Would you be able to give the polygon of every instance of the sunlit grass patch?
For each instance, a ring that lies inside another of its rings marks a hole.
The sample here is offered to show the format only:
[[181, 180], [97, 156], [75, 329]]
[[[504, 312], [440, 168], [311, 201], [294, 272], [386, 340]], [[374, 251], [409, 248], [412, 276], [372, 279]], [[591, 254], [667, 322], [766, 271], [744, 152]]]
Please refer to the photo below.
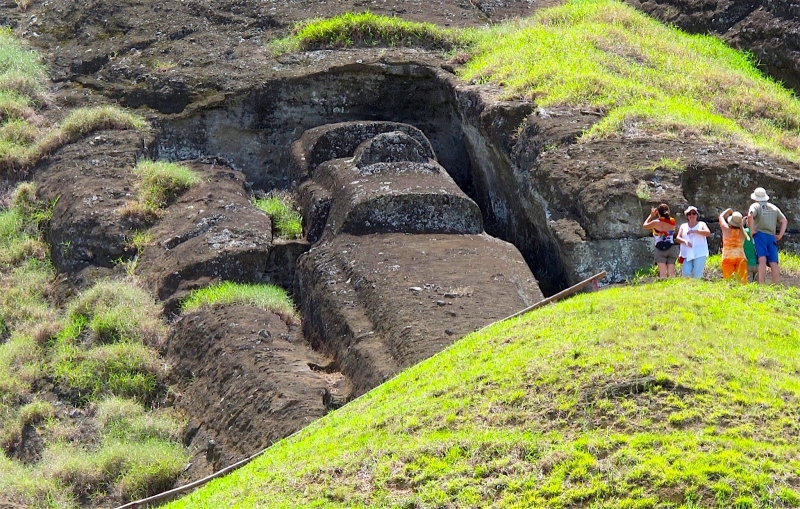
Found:
[[45, 450], [42, 469], [44, 477], [68, 486], [76, 496], [88, 496], [95, 492], [108, 490], [115, 484], [119, 485], [124, 498], [129, 500], [157, 493], [168, 488], [172, 485], [188, 459], [188, 455], [178, 444], [154, 439], [138, 443], [127, 443], [107, 438], [98, 450], [88, 450], [79, 446], [62, 443], [57, 443]]
[[[148, 125], [143, 117], [114, 106], [106, 106], [79, 108], [69, 112], [59, 125], [45, 125], [43, 120], [35, 115], [45, 101], [47, 72], [39, 54], [30, 49], [7, 28], [0, 28], [0, 170], [11, 171], [32, 167], [41, 158], [91, 132], [106, 129], [128, 129], [145, 130]], [[21, 10], [25, 10], [29, 4], [28, 0], [18, 3]]]
[[21, 41], [14, 36], [11, 28], [0, 28], [0, 89], [13, 91], [23, 96], [38, 97], [43, 93], [46, 76], [46, 69], [39, 55], [25, 46]]
[[180, 419], [169, 409], [153, 412], [148, 411], [142, 404], [135, 400], [116, 397], [109, 397], [97, 403], [95, 413], [98, 422], [106, 436], [128, 441], [135, 440], [139, 441], [152, 439], [173, 440], [177, 442], [183, 429], [184, 422]]
[[121, 130], [129, 129], [136, 130], [143, 130], [147, 128], [147, 122], [139, 115], [114, 106], [98, 106], [100, 107], [81, 108], [71, 111], [59, 127], [69, 139], [73, 140], [94, 131], [114, 129]]
[[288, 193], [271, 193], [264, 197], [260, 198], [256, 198], [252, 201], [256, 207], [266, 213], [271, 218], [276, 235], [281, 238], [290, 239], [296, 239], [302, 237], [302, 219], [293, 196]]
[[35, 113], [32, 107], [32, 99], [13, 90], [5, 89], [0, 89], [0, 121], [5, 121], [13, 119], [26, 119], [30, 117]]
[[132, 282], [123, 280], [107, 280], [98, 283], [88, 290], [80, 294], [68, 307], [67, 316], [72, 321], [83, 321], [87, 330], [92, 334], [92, 342], [104, 344], [119, 342], [136, 342], [154, 345], [161, 345], [167, 329], [159, 317], [161, 308], [149, 293]]
[[33, 164], [40, 158], [67, 144], [75, 141], [81, 137], [95, 131], [112, 129], [121, 130], [145, 130], [148, 126], [147, 122], [139, 115], [115, 106], [99, 106], [95, 107], [79, 108], [71, 111], [61, 123], [47, 131], [38, 139], [29, 152], [27, 164]]
[[138, 201], [130, 202], [121, 210], [122, 215], [128, 217], [137, 217], [143, 220], [148, 221], [158, 217], [162, 209], [172, 203], [180, 194], [201, 181], [199, 174], [190, 168], [180, 164], [164, 161], [141, 160], [133, 170], [138, 180]]
[[61, 340], [53, 348], [51, 363], [52, 374], [62, 391], [69, 394], [69, 398], [75, 405], [82, 406], [103, 396], [111, 395], [134, 398], [149, 405], [155, 398], [159, 389], [159, 378], [166, 374], [155, 352], [140, 343], [118, 343], [87, 348], [82, 348], [66, 340]]
[[35, 186], [29, 183], [22, 183], [17, 186], [11, 195], [10, 207], [0, 210], [0, 323], [4, 329], [9, 330], [29, 321], [47, 322], [53, 317], [44, 295], [44, 291], [55, 273], [49, 261], [49, 250], [40, 233], [39, 227], [48, 221], [52, 214], [53, 204], [38, 203], [35, 198]]
[[779, 261], [781, 272], [796, 276], [800, 276], [800, 255], [791, 252], [781, 251], [779, 254]]
[[475, 333], [276, 445], [250, 465], [173, 504], [169, 507], [274, 506], [354, 507], [431, 506], [520, 507], [784, 507], [796, 500], [798, 476], [795, 437], [800, 428], [795, 414], [800, 397], [800, 293], [798, 289], [675, 279], [654, 284], [615, 288], [577, 296]]
[[181, 304], [181, 310], [186, 313], [204, 306], [211, 306], [217, 304], [242, 304], [256, 307], [282, 314], [289, 317], [295, 317], [295, 311], [291, 300], [285, 290], [275, 285], [259, 284], [241, 284], [228, 281], [193, 291]]
[[166, 374], [166, 368], [159, 359], [157, 353], [146, 345], [158, 346], [163, 344], [166, 328], [159, 318], [160, 308], [146, 291], [127, 281], [103, 281], [78, 296], [68, 307], [66, 325], [51, 341], [50, 352], [53, 375], [64, 391], [70, 393], [73, 401], [82, 405], [106, 395], [134, 398], [144, 403], [150, 403], [161, 388], [161, 380]]
[[72, 493], [59, 482], [45, 477], [41, 472], [34, 467], [23, 465], [5, 456], [2, 450], [0, 450], [0, 491], [3, 495], [4, 501], [13, 504], [17, 504], [21, 507], [26, 507], [38, 509], [52, 508], [67, 509], [78, 506]]
[[[456, 31], [442, 28], [430, 23], [411, 22], [398, 18], [373, 14], [369, 12], [348, 13], [328, 19], [319, 19], [299, 23], [294, 29], [294, 40], [300, 49], [307, 50], [331, 47], [335, 48], [353, 46], [420, 46], [437, 49], [448, 50], [459, 44], [460, 37]], [[293, 49], [285, 41], [275, 47]]]

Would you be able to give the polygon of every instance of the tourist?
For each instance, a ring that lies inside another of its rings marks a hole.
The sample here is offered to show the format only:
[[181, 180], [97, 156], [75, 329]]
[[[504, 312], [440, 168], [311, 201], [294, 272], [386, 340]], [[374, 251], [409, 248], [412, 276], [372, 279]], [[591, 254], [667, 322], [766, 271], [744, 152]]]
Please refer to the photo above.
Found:
[[698, 209], [694, 206], [690, 206], [683, 212], [687, 219], [687, 223], [682, 224], [678, 230], [676, 239], [680, 246], [680, 255], [682, 259], [682, 274], [686, 277], [701, 278], [703, 275], [705, 264], [709, 253], [707, 239], [712, 233], [704, 221], [699, 221]]
[[[784, 235], [788, 224], [788, 220], [778, 207], [768, 202], [769, 198], [764, 188], [758, 187], [750, 196], [755, 202], [749, 207], [748, 222], [752, 235], [758, 259], [758, 282], [764, 284], [767, 263], [771, 270], [772, 282], [777, 285], [780, 280], [780, 275], [777, 243]], [[780, 222], [780, 230], [777, 231], [778, 222]]]
[[735, 274], [738, 280], [745, 285], [748, 282], [747, 261], [743, 246], [747, 236], [743, 227], [743, 215], [739, 212], [734, 212], [730, 207], [719, 215], [719, 222], [722, 233], [722, 275], [724, 279], [728, 279]]
[[654, 239], [655, 249], [655, 263], [657, 264], [659, 272], [659, 278], [664, 278], [675, 275], [675, 265], [679, 252], [678, 246], [675, 242], [674, 237], [676, 222], [674, 218], [670, 217], [670, 212], [667, 204], [662, 203], [656, 208], [652, 208], [650, 213], [643, 223], [643, 228], [652, 230]]

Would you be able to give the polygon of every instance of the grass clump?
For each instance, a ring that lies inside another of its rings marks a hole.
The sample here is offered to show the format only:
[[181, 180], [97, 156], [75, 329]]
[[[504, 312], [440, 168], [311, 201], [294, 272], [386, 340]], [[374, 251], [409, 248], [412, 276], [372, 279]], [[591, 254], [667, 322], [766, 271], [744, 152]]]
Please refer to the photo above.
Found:
[[130, 443], [107, 439], [97, 450], [89, 450], [82, 447], [64, 443], [56, 443], [45, 451], [43, 461], [43, 473], [45, 477], [71, 487], [73, 493], [79, 497], [84, 497], [108, 490], [113, 486], [118, 486], [124, 498], [129, 500], [154, 494], [172, 486], [188, 458], [187, 453], [176, 443], [159, 440]]
[[20, 408], [20, 422], [22, 426], [39, 423], [47, 419], [50, 419], [54, 417], [56, 413], [56, 409], [54, 405], [48, 401], [36, 400]]
[[9, 91], [25, 97], [39, 98], [43, 95], [46, 76], [46, 69], [39, 55], [34, 51], [29, 49], [18, 39], [14, 36], [12, 30], [3, 26], [0, 30], [0, 90]]
[[[37, 117], [37, 111], [45, 101], [47, 71], [39, 55], [14, 36], [10, 28], [0, 28], [0, 171], [13, 171], [32, 167], [39, 159], [93, 131], [107, 129], [132, 129], [143, 130], [147, 128], [147, 122], [140, 116], [114, 106], [105, 106], [76, 109], [70, 112], [60, 125], [43, 125], [43, 119]], [[28, 7], [29, 1], [17, 2], [22, 10]]]
[[734, 507], [745, 503], [757, 507], [785, 507], [797, 500], [797, 404], [800, 400], [800, 293], [798, 289], [676, 279], [655, 284], [615, 288], [584, 294], [476, 332], [275, 446], [250, 464], [167, 507], [423, 507]]
[[68, 307], [67, 316], [71, 323], [86, 325], [75, 328], [86, 329], [91, 334], [87, 340], [92, 344], [98, 343], [105, 344], [123, 342], [135, 342], [157, 346], [161, 345], [167, 328], [159, 318], [160, 307], [145, 290], [127, 281], [107, 280], [98, 283], [90, 289], [78, 296]]
[[87, 350], [68, 343], [57, 344], [52, 357], [52, 372], [61, 389], [75, 405], [82, 406], [103, 396], [110, 395], [134, 398], [148, 404], [154, 400], [159, 389], [159, 377], [162, 373], [161, 365], [155, 352], [140, 344], [126, 343], [99, 346]]
[[288, 317], [295, 317], [295, 311], [291, 300], [285, 290], [275, 285], [259, 284], [243, 284], [226, 281], [215, 285], [193, 291], [181, 304], [181, 311], [186, 312], [196, 310], [203, 306], [240, 304], [252, 306], [275, 312]]
[[114, 106], [98, 106], [100, 107], [81, 108], [71, 111], [60, 126], [60, 130], [72, 141], [89, 133], [100, 130], [143, 130], [147, 128], [147, 122], [140, 116]]
[[61, 509], [77, 507], [77, 503], [73, 494], [59, 482], [44, 476], [39, 470], [34, 467], [24, 465], [9, 458], [0, 449], [0, 491], [3, 503], [8, 503], [11, 507], [48, 508], [57, 507]]
[[11, 167], [28, 166], [35, 164], [38, 160], [65, 145], [71, 143], [92, 132], [111, 129], [124, 130], [128, 129], [139, 130], [145, 130], [149, 124], [140, 116], [115, 106], [100, 106], [75, 109], [69, 113], [62, 123], [44, 132], [27, 150], [24, 155], [25, 159], [16, 162], [8, 161], [6, 165]]
[[66, 325], [52, 341], [51, 356], [53, 375], [64, 391], [69, 393], [76, 404], [83, 405], [104, 395], [131, 397], [146, 403], [153, 401], [161, 387], [160, 381], [166, 373], [156, 353], [146, 345], [162, 345], [166, 328], [159, 318], [160, 309], [146, 291], [125, 281], [105, 281], [97, 284], [74, 300], [67, 310]]
[[138, 180], [138, 201], [127, 203], [122, 212], [123, 216], [134, 217], [147, 221], [151, 221], [159, 216], [162, 209], [172, 203], [180, 194], [201, 181], [199, 174], [186, 166], [165, 161], [157, 161], [141, 160], [136, 166], [133, 171]]
[[288, 239], [299, 239], [302, 235], [302, 219], [293, 196], [289, 193], [281, 192], [277, 193], [273, 192], [262, 198], [256, 198], [252, 201], [256, 207], [266, 213], [271, 218], [276, 235], [281, 238]]
[[23, 261], [33, 259], [42, 262], [47, 260], [49, 250], [40, 233], [40, 227], [48, 222], [52, 216], [55, 203], [49, 204], [40, 203], [36, 199], [36, 186], [31, 183], [20, 183], [11, 194], [9, 207], [0, 211], [0, 262], [8, 267], [20, 265]]
[[353, 46], [420, 46], [433, 49], [449, 50], [460, 44], [460, 37], [457, 32], [439, 27], [430, 23], [409, 22], [395, 17], [390, 17], [365, 12], [361, 13], [348, 13], [328, 19], [318, 19], [300, 23], [293, 29], [293, 38], [277, 42], [273, 46], [276, 52], [284, 52], [297, 49], [304, 50], [311, 50], [323, 48], [337, 48]]
[[113, 396], [96, 403], [95, 414], [98, 423], [102, 428], [106, 436], [125, 441], [138, 441], [154, 439], [178, 441], [184, 422], [167, 409], [159, 412], [149, 412], [142, 404], [135, 400]]

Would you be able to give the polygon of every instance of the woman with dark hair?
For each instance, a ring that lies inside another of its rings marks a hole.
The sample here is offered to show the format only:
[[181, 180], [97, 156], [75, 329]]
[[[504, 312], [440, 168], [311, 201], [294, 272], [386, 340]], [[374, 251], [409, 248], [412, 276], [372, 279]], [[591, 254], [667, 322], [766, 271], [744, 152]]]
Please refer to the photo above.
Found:
[[743, 284], [747, 284], [748, 280], [747, 261], [743, 247], [744, 242], [750, 238], [743, 226], [743, 215], [739, 212], [734, 212], [730, 207], [720, 214], [719, 218], [719, 222], [722, 233], [722, 274], [724, 279], [729, 278], [735, 274], [738, 280]]
[[670, 216], [669, 208], [667, 204], [663, 203], [656, 208], [652, 208], [650, 213], [643, 223], [643, 228], [652, 230], [654, 239], [655, 249], [655, 263], [657, 264], [660, 278], [664, 278], [675, 275], [675, 263], [679, 254], [679, 248], [674, 236], [675, 232], [676, 220]]

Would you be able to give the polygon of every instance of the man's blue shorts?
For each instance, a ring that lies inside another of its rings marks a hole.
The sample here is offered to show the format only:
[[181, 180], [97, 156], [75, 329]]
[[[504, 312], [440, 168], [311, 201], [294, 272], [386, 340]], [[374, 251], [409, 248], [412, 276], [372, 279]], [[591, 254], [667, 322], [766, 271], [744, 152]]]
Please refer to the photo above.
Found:
[[758, 258], [766, 257], [768, 263], [778, 263], [778, 253], [776, 236], [761, 232], [756, 232], [753, 236], [753, 240]]

